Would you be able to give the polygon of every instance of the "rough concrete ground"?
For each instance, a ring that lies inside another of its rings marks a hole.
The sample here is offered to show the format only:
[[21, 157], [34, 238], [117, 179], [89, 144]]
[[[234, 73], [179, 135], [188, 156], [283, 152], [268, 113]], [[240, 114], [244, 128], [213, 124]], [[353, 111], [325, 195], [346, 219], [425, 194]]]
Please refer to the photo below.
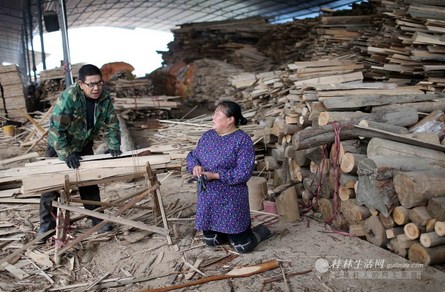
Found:
[[[329, 227], [305, 216], [298, 222], [286, 223], [275, 220], [269, 216], [252, 215], [253, 224], [266, 221], [273, 233], [272, 237], [262, 243], [251, 254], [235, 255], [229, 246], [210, 248], [202, 245], [202, 234], [194, 232], [193, 225], [194, 208], [196, 185], [184, 183], [181, 174], [176, 173], [169, 176], [159, 175], [165, 207], [174, 204], [188, 206], [171, 224], [174, 229], [173, 245], [167, 245], [165, 237], [158, 235], [149, 235], [141, 231], [115, 226], [114, 231], [103, 236], [96, 236], [78, 246], [67, 254], [60, 265], [43, 270], [56, 281], [52, 286], [42, 274], [36, 273], [22, 280], [17, 280], [5, 271], [0, 272], [0, 291], [41, 291], [56, 287], [61, 291], [64, 285], [83, 284], [67, 291], [80, 291], [104, 276], [104, 283], [110, 283], [118, 280], [130, 279], [134, 283], [113, 288], [104, 288], [105, 291], [137, 291], [185, 282], [182, 273], [175, 273], [175, 268], [180, 265], [187, 266], [185, 262], [193, 264], [198, 258], [203, 260], [202, 265], [198, 268], [205, 276], [196, 273], [188, 282], [207, 276], [224, 274], [236, 267], [253, 265], [272, 260], [277, 260], [281, 263], [279, 268], [245, 278], [236, 278], [210, 282], [182, 289], [184, 291], [382, 291], [444, 291], [445, 283], [445, 273], [434, 267], [426, 267], [409, 261], [359, 238], [345, 236], [331, 231]], [[35, 204], [16, 208], [4, 207], [0, 209], [0, 222], [20, 222], [28, 220], [34, 224], [34, 233], [38, 229], [38, 208]], [[107, 200], [141, 188], [141, 181], [102, 185], [102, 199]], [[22, 153], [10, 145], [5, 145], [2, 151], [2, 159]], [[48, 244], [34, 249], [40, 252], [49, 254], [53, 253], [53, 246]], [[78, 230], [89, 227], [86, 220], [76, 223]], [[143, 143], [145, 135], [138, 135], [139, 143]], [[210, 260], [222, 259], [211, 265]], [[284, 282], [283, 274], [287, 275]]]

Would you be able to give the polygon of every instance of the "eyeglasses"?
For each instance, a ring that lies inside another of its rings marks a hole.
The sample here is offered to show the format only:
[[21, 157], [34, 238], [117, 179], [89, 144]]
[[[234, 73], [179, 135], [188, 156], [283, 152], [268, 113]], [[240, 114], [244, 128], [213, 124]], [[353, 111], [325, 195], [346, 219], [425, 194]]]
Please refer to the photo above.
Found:
[[83, 82], [86, 86], [90, 88], [94, 88], [96, 86], [101, 87], [105, 84], [104, 83], [103, 81], [98, 81], [100, 82], [95, 82], [87, 83]]

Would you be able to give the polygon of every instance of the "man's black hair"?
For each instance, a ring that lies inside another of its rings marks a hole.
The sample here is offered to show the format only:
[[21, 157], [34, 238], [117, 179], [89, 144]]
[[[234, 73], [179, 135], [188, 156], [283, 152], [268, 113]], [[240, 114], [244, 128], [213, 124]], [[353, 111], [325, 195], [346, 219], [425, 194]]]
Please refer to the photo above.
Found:
[[85, 64], [87, 65], [83, 65], [79, 70], [79, 74], [78, 79], [82, 81], [85, 81], [86, 77], [89, 76], [96, 75], [100, 75], [102, 79], [102, 74], [100, 70], [97, 66], [90, 64]]

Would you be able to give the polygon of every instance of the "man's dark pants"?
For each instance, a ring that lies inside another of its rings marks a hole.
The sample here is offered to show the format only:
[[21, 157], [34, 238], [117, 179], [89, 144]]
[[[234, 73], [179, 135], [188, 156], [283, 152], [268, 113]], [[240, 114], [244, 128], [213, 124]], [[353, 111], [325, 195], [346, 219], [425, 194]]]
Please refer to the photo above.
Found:
[[[52, 191], [50, 192], [42, 193], [40, 201], [39, 216], [40, 214], [40, 224], [39, 233], [44, 233], [49, 230], [54, 229], [56, 225], [55, 217], [57, 213], [57, 208], [52, 206], [52, 201], [57, 200], [60, 194], [56, 191]], [[79, 193], [82, 200], [100, 201], [100, 191], [98, 185], [92, 185], [90, 186], [79, 187]], [[94, 155], [93, 147], [93, 143], [89, 143], [89, 144], [85, 146], [80, 153], [80, 156], [87, 155]], [[53, 147], [48, 146], [46, 153], [46, 157], [57, 157], [57, 154]], [[94, 210], [99, 206], [95, 205], [84, 204], [85, 209], [90, 210]], [[92, 217], [93, 225], [95, 225], [102, 220], [97, 218]]]

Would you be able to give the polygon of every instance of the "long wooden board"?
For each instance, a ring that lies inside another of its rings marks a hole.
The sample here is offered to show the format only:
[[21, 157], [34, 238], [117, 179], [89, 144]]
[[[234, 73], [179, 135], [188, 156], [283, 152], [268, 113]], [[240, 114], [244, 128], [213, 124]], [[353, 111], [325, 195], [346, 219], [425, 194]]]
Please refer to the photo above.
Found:
[[118, 158], [102, 160], [98, 160], [80, 161], [80, 167], [77, 169], [70, 169], [64, 162], [60, 163], [45, 165], [38, 164], [34, 165], [31, 163], [25, 167], [8, 169], [3, 172], [5, 177], [12, 177], [15, 179], [20, 179], [26, 176], [56, 173], [62, 174], [70, 174], [78, 172], [79, 175], [86, 171], [93, 170], [101, 171], [102, 169], [113, 168], [120, 168], [133, 167], [134, 169], [143, 168], [148, 161], [153, 168], [156, 168], [156, 165], [170, 163], [170, 155], [150, 155], [148, 156], [142, 156]]

